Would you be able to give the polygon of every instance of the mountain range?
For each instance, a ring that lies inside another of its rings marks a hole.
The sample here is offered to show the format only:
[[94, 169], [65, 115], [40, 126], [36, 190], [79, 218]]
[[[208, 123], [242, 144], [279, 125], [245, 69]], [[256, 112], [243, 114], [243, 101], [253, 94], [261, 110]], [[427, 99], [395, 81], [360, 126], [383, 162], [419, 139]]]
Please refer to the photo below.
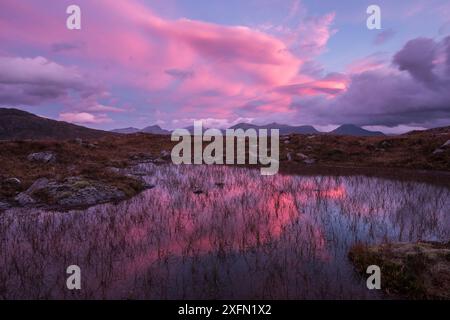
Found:
[[[258, 125], [247, 123], [239, 123], [229, 128], [232, 129], [241, 129], [245, 130], [250, 129], [254, 129], [258, 131], [260, 129], [267, 129], [270, 135], [270, 129], [278, 129], [280, 134], [280, 135], [299, 134], [325, 134], [338, 135], [359, 136], [363, 137], [376, 136], [383, 136], [384, 134], [378, 131], [369, 131], [355, 125], [349, 124], [345, 124], [341, 126], [330, 132], [321, 132], [316, 129], [312, 126], [308, 125], [298, 126], [293, 126], [275, 123], [271, 123], [266, 125]], [[193, 135], [194, 130], [194, 126], [190, 126], [185, 128]], [[225, 134], [225, 129], [220, 130]], [[203, 128], [204, 132], [207, 128]]]
[[119, 129], [115, 129], [110, 132], [124, 134], [147, 133], [152, 134], [168, 135], [171, 134], [171, 131], [166, 130], [157, 125], [152, 125], [154, 126], [149, 126], [142, 129], [131, 127]]
[[[131, 127], [106, 131], [92, 129], [70, 123], [43, 118], [28, 112], [16, 109], [0, 108], [0, 140], [19, 139], [55, 139], [59, 140], [80, 138], [85, 139], [96, 138], [107, 135], [144, 133], [164, 135], [170, 135], [171, 131], [163, 129], [157, 125], [149, 126], [142, 129]], [[256, 130], [261, 129], [280, 129], [280, 135], [297, 134], [326, 134], [339, 135], [362, 136], [383, 136], [384, 134], [378, 131], [370, 131], [351, 124], [345, 124], [328, 133], [320, 132], [312, 126], [293, 126], [275, 123], [271, 123], [266, 125], [258, 125], [246, 123], [239, 123], [229, 129], [248, 129], [252, 128]], [[193, 126], [185, 128], [191, 132], [193, 131]]]
[[272, 123], [265, 125], [260, 125], [260, 126], [252, 124], [245, 123], [241, 123], [231, 127], [231, 129], [242, 129], [244, 130], [252, 128], [256, 130], [261, 129], [279, 129], [280, 135], [295, 134], [318, 134], [321, 133], [312, 126], [293, 126], [280, 124], [276, 123]]

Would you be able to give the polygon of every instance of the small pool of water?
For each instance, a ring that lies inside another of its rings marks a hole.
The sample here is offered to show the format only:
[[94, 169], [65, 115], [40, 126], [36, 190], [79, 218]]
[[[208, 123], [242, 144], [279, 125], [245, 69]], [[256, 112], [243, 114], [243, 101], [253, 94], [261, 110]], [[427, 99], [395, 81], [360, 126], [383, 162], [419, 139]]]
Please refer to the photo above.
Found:
[[[355, 242], [379, 243], [386, 241], [448, 240], [450, 236], [450, 189], [427, 184], [354, 176], [348, 177], [275, 175], [271, 177], [261, 176], [258, 170], [213, 166], [155, 166], [144, 163], [141, 167], [145, 180], [157, 186], [117, 205], [107, 204], [65, 213], [36, 210], [12, 209], [0, 215], [0, 299], [38, 298], [45, 299], [261, 299], [354, 299], [383, 298], [382, 294], [367, 289], [365, 282], [354, 270], [347, 257], [348, 250]], [[66, 267], [74, 264], [81, 267], [82, 290], [70, 292], [66, 287]]]

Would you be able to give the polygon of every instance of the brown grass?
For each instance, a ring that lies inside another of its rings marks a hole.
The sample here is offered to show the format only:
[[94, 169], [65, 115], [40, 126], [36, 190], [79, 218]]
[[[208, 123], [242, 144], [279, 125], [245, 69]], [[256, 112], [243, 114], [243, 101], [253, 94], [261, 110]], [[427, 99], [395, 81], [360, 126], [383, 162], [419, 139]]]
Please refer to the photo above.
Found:
[[386, 244], [377, 246], [368, 246], [361, 244], [357, 244], [353, 246], [349, 253], [349, 257], [359, 272], [364, 275], [367, 267], [371, 265], [376, 265], [380, 267], [382, 280], [382, 289], [389, 294], [398, 295], [412, 299], [450, 299], [450, 243], [419, 242], [415, 244], [407, 243]]
[[[164, 148], [169, 148], [166, 137], [143, 135], [134, 135], [103, 138], [99, 140], [87, 142], [81, 145], [75, 141], [12, 141], [0, 142], [1, 151], [0, 156], [0, 182], [7, 178], [16, 177], [22, 181], [22, 185], [18, 189], [7, 185], [2, 185], [0, 189], [0, 197], [11, 197], [17, 192], [25, 190], [37, 179], [43, 177], [55, 179], [60, 181], [71, 176], [82, 176], [94, 180], [105, 182], [118, 188], [130, 196], [143, 189], [141, 185], [137, 180], [113, 173], [106, 168], [111, 167], [124, 168], [131, 163], [131, 159], [143, 153], [157, 157]], [[53, 151], [58, 160], [50, 164], [45, 164], [27, 161], [27, 157], [32, 152]]]
[[[395, 137], [371, 137], [367, 138], [324, 135], [309, 136], [305, 135], [291, 135], [288, 145], [280, 141], [281, 172], [290, 173], [342, 173], [347, 174], [354, 171], [377, 175], [383, 173], [412, 177], [420, 176], [428, 177], [430, 181], [450, 181], [449, 176], [440, 172], [450, 172], [450, 147], [440, 154], [434, 155], [433, 151], [450, 139], [450, 129], [446, 130], [418, 132]], [[19, 178], [23, 184], [17, 189], [6, 185], [0, 185], [0, 197], [9, 197], [28, 188], [37, 178], [44, 177], [60, 180], [70, 176], [84, 176], [89, 179], [107, 182], [118, 187], [128, 195], [135, 194], [140, 188], [135, 180], [115, 175], [105, 169], [109, 167], [125, 167], [137, 159], [149, 157], [158, 158], [162, 150], [170, 151], [175, 143], [170, 141], [170, 136], [136, 134], [103, 137], [97, 140], [92, 140], [81, 145], [75, 141], [0, 141], [0, 181], [12, 177]], [[52, 151], [57, 154], [57, 162], [50, 164], [33, 163], [26, 159], [31, 152]], [[296, 158], [296, 153], [302, 153], [316, 160], [315, 165], [306, 165], [302, 159]], [[286, 159], [288, 153], [295, 156], [291, 162]], [[400, 174], [398, 169], [411, 170]], [[426, 171], [416, 175], [417, 170]]]

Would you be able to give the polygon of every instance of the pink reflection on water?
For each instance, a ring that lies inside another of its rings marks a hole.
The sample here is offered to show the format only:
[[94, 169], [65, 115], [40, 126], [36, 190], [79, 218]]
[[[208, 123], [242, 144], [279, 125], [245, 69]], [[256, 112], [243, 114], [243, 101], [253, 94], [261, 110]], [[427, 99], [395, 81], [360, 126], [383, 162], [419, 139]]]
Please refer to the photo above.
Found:
[[[213, 254], [219, 252], [242, 252], [267, 245], [278, 240], [294, 221], [298, 221], [296, 228], [301, 229], [300, 236], [313, 247], [316, 258], [324, 261], [329, 259], [326, 246], [326, 240], [320, 226], [309, 216], [302, 214], [300, 207], [310, 201], [333, 199], [337, 200], [344, 198], [347, 192], [344, 185], [328, 185], [318, 190], [317, 184], [309, 180], [295, 181], [289, 176], [280, 176], [267, 182], [270, 186], [269, 192], [264, 186], [260, 177], [253, 179], [247, 179], [244, 184], [236, 180], [226, 186], [224, 190], [220, 189], [207, 190], [204, 194], [196, 195], [190, 190], [183, 190], [183, 207], [178, 207], [172, 190], [168, 189], [153, 190], [150, 195], [157, 199], [163, 207], [171, 208], [170, 214], [164, 217], [164, 221], [161, 228], [165, 233], [159, 234], [157, 245], [128, 263], [126, 269], [130, 275], [143, 272], [160, 259], [171, 256], [187, 258], [200, 255]], [[126, 239], [131, 242], [136, 243], [148, 240], [150, 229], [151, 219], [142, 225], [136, 226], [129, 230]], [[290, 186], [294, 188], [286, 192], [286, 186]]]
[[[387, 238], [397, 241], [413, 241], [417, 239], [446, 239], [450, 233], [448, 209], [450, 196], [448, 190], [422, 184], [410, 184], [363, 177], [309, 177], [289, 176], [261, 177], [258, 170], [215, 167], [150, 167], [145, 179], [157, 187], [122, 203], [101, 205], [84, 210], [65, 213], [23, 209], [13, 209], [0, 216], [0, 233], [3, 237], [0, 247], [0, 283], [6, 283], [6, 297], [41, 297], [74, 298], [58, 285], [65, 282], [65, 267], [75, 262], [84, 270], [85, 288], [81, 294], [88, 298], [96, 297], [125, 298], [130, 296], [141, 298], [215, 298], [278, 298], [305, 297], [309, 298], [366, 297], [366, 289], [353, 276], [353, 270], [348, 264], [347, 253], [350, 246], [357, 241], [380, 242]], [[203, 194], [195, 195], [193, 190], [202, 190]]]

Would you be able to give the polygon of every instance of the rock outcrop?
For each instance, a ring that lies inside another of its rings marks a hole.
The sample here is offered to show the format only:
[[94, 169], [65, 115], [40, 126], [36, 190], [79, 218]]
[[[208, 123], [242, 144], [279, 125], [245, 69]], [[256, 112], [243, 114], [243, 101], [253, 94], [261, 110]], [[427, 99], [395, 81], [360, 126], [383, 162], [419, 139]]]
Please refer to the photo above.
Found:
[[33, 153], [29, 155], [28, 155], [27, 159], [30, 161], [34, 162], [47, 163], [51, 163], [55, 161], [56, 161], [56, 156], [53, 152], [49, 151], [44, 151], [46, 152]]
[[44, 207], [49, 206], [53, 206], [62, 207], [66, 209], [72, 208], [85, 207], [107, 202], [121, 200], [125, 199], [126, 195], [121, 191], [115, 187], [104, 184], [97, 181], [84, 179], [83, 177], [70, 177], [60, 182], [43, 178], [39, 179], [33, 183], [31, 187], [24, 192], [15, 197], [15, 201], [21, 206], [40, 206]]

